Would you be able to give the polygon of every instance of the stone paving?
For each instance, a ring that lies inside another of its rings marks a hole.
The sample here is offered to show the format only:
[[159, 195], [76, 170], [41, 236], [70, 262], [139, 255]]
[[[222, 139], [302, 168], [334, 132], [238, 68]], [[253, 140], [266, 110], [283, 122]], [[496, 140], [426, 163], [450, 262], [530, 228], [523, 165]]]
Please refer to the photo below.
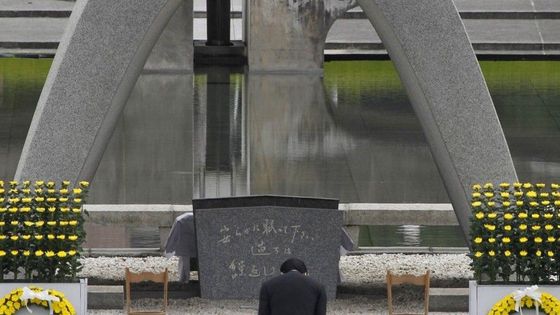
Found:
[[[456, 5], [461, 14], [478, 12], [487, 13], [486, 17], [476, 15], [463, 19], [467, 31], [477, 54], [506, 54], [560, 55], [560, 1], [554, 0], [455, 0]], [[50, 49], [50, 53], [54, 55], [56, 45], [63, 33], [67, 18], [61, 17], [40, 18], [36, 17], [7, 17], [14, 12], [47, 11], [71, 11], [74, 1], [52, 0], [35, 0], [31, 1], [11, 0], [0, 0], [0, 54], [6, 55], [27, 49]], [[385, 53], [380, 39], [368, 20], [359, 14], [357, 18], [346, 18], [337, 20], [333, 25], [327, 37], [326, 54], [332, 54], [343, 50], [347, 53]], [[532, 13], [553, 13], [552, 17], [540, 18], [488, 18], [488, 13]], [[206, 36], [206, 19], [198, 17], [193, 20], [193, 40], [204, 40]], [[242, 40], [242, 23], [240, 18], [232, 19], [231, 36], [232, 40]], [[205, 8], [205, 0], [194, 0], [193, 6], [195, 12], [203, 12]], [[241, 0], [233, 0], [232, 5], [232, 12], [239, 12], [241, 8]], [[357, 8], [351, 11], [360, 13], [361, 9]]]
[[54, 0], [0, 0], [0, 10], [7, 11], [12, 11], [45, 10], [72, 10], [75, 3], [74, 1]]
[[[329, 303], [329, 314], [386, 314], [385, 280], [386, 270], [390, 269], [396, 274], [408, 273], [413, 274], [423, 274], [426, 269], [431, 269], [432, 289], [442, 285], [457, 286], [466, 286], [466, 280], [472, 278], [472, 273], [469, 266], [471, 260], [464, 254], [441, 254], [437, 255], [401, 254], [366, 254], [368, 255], [341, 256], [340, 267], [342, 278], [342, 283], [339, 287], [339, 297]], [[99, 281], [104, 279], [109, 282], [122, 281], [125, 266], [136, 272], [143, 271], [160, 271], [166, 268], [170, 271], [170, 281], [177, 281], [178, 277], [177, 268], [177, 258], [153, 257], [108, 257], [86, 258], [82, 259], [84, 267], [79, 276], [88, 277]], [[198, 298], [170, 300], [171, 314], [227, 314], [254, 314], [257, 306], [257, 300], [222, 300], [214, 301]], [[421, 309], [421, 291], [401, 291], [395, 293], [395, 299], [401, 307], [399, 311], [411, 312]], [[122, 314], [121, 310], [92, 310], [89, 314]], [[140, 303], [147, 307], [155, 305], [157, 301], [141, 299]], [[191, 272], [191, 279], [197, 279], [197, 272]], [[462, 314], [460, 313], [440, 313], [444, 314]], [[436, 305], [435, 299], [432, 304]]]
[[[386, 314], [387, 304], [384, 288], [384, 278], [387, 267], [397, 274], [402, 273], [422, 274], [428, 267], [432, 272], [432, 282], [444, 279], [464, 279], [473, 276], [468, 266], [470, 260], [464, 254], [456, 255], [421, 255], [381, 254], [373, 255], [342, 256], [340, 265], [343, 278], [343, 285], [354, 284], [361, 284], [368, 287], [368, 291], [358, 294], [340, 293], [335, 300], [331, 300], [328, 305], [328, 314]], [[160, 271], [166, 268], [170, 270], [172, 281], [177, 281], [177, 259], [153, 256], [140, 258], [124, 257], [103, 257], [82, 259], [84, 268], [80, 275], [89, 277], [91, 281], [105, 279], [114, 284], [116, 279], [120, 287], [123, 279], [124, 268], [128, 267], [137, 272], [144, 271]], [[234, 300], [210, 300], [197, 297], [180, 299], [169, 299], [170, 310], [169, 314], [255, 314], [258, 306], [258, 301], [254, 299]], [[401, 288], [394, 291], [394, 299], [397, 312], [416, 312], [422, 309], [422, 289], [415, 290], [411, 288], [407, 290]], [[160, 300], [154, 299], [133, 300], [139, 307], [153, 309], [160, 304]], [[125, 314], [121, 309], [88, 310], [88, 314]], [[467, 314], [457, 312], [429, 313], [432, 314]], [[431, 304], [436, 307], [437, 302], [434, 298]], [[373, 285], [382, 290], [371, 290]], [[196, 272], [191, 274], [196, 278]], [[103, 299], [109, 299], [106, 295]]]
[[[251, 314], [253, 315], [257, 313], [257, 301], [214, 301], [199, 299], [191, 299], [186, 301], [170, 300], [170, 304], [169, 315], [190, 314], [210, 314], [247, 315]], [[386, 304], [380, 301], [372, 301], [365, 298], [350, 298], [344, 300], [338, 299], [328, 304], [327, 310], [327, 314], [387, 314], [387, 308]], [[125, 312], [120, 310], [88, 310], [88, 314], [97, 315], [116, 315], [125, 314]], [[430, 312], [430, 314], [437, 315], [452, 315], [469, 314], [455, 312], [451, 313], [437, 312]], [[416, 312], [420, 312], [422, 308], [416, 307], [405, 307], [404, 310], [408, 310]]]
[[[341, 256], [340, 267], [342, 278], [342, 285], [347, 286], [363, 286], [367, 288], [373, 288], [377, 286], [383, 286], [387, 270], [389, 269], [396, 273], [424, 274], [425, 270], [430, 269], [432, 281], [438, 282], [446, 280], [467, 280], [473, 276], [469, 266], [471, 259], [464, 254], [366, 254], [360, 255]], [[147, 257], [90, 257], [80, 259], [84, 267], [78, 276], [104, 280], [119, 281], [124, 280], [124, 271], [126, 267], [136, 272], [145, 271], [158, 272], [168, 268], [170, 275], [170, 281], [178, 281], [178, 273], [177, 269], [178, 261], [176, 257], [168, 258], [157, 256]], [[196, 273], [192, 272], [192, 278], [197, 278]]]
[[560, 1], [554, 0], [454, 0], [455, 4], [460, 11], [534, 11], [560, 11]]

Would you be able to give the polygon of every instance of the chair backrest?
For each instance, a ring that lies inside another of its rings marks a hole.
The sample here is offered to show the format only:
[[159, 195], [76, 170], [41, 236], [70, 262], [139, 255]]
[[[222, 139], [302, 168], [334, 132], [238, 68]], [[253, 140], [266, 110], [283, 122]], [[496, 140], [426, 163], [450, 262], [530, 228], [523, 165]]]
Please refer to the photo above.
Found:
[[386, 278], [387, 284], [387, 289], [388, 303], [389, 315], [394, 315], [393, 309], [392, 296], [392, 285], [408, 284], [420, 286], [424, 286], [424, 314], [428, 315], [429, 303], [430, 272], [428, 269], [424, 275], [412, 275], [408, 274], [400, 275], [396, 275], [392, 274], [390, 270], [387, 270], [387, 274]]
[[168, 305], [167, 306], [168, 298], [168, 271], [166, 268], [163, 272], [157, 273], [149, 272], [145, 272], [135, 273], [130, 271], [129, 268], [125, 268], [125, 284], [126, 302], [127, 314], [135, 314], [131, 309], [131, 283], [138, 283], [146, 281], [150, 281], [163, 284], [163, 301], [161, 310], [160, 314], [166, 314]]

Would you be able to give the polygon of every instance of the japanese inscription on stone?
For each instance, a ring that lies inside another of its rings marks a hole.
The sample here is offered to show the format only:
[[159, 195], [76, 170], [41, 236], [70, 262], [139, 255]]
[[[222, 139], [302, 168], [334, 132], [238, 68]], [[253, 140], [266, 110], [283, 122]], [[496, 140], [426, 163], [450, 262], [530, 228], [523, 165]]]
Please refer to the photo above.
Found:
[[[250, 254], [248, 261], [242, 259], [234, 258], [228, 265], [233, 280], [239, 277], [268, 277], [274, 275], [278, 269], [277, 265], [269, 266], [254, 258], [256, 256], [269, 256], [274, 255], [283, 257], [292, 255], [292, 248], [296, 245], [307, 242], [313, 242], [316, 238], [303, 228], [301, 224], [293, 225], [285, 225], [275, 226], [275, 220], [266, 218], [262, 222], [245, 225], [241, 227], [224, 225], [219, 230], [220, 235], [217, 244], [222, 246], [226, 246], [232, 242], [242, 242], [247, 244], [247, 250]], [[256, 262], [248, 266], [247, 262]]]
[[279, 274], [280, 264], [288, 258], [295, 257], [303, 259], [307, 264], [310, 275], [326, 285], [328, 293], [333, 297], [335, 293], [338, 268], [341, 215], [337, 210], [325, 209], [304, 209], [277, 207], [253, 207], [248, 208], [208, 209], [195, 210], [195, 220], [199, 257], [201, 292], [203, 297], [212, 298], [256, 298], [262, 281]]

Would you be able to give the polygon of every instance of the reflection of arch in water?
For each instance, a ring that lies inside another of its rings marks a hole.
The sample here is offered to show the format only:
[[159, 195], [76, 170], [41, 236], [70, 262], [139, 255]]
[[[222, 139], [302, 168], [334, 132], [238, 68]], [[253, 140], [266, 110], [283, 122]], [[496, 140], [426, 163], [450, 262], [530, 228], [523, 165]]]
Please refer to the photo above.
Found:
[[[418, 141], [425, 141], [418, 119], [414, 112], [406, 95], [391, 61], [377, 61], [373, 64], [369, 61], [351, 61], [325, 65], [324, 81], [328, 110], [340, 128], [358, 137], [367, 137], [371, 139], [371, 135], [381, 133], [397, 137], [403, 141], [413, 144]], [[336, 71], [336, 75], [329, 74]]]
[[[350, 83], [344, 79], [338, 82], [333, 81], [341, 77], [334, 78], [326, 71], [325, 79], [326, 91], [326, 108], [336, 125], [338, 132], [358, 145], [347, 150], [346, 160], [357, 188], [361, 202], [390, 203], [448, 203], [449, 199], [417, 117], [399, 84], [390, 88], [384, 87], [373, 89], [363, 85], [356, 89], [354, 85], [341, 87]], [[362, 61], [346, 70], [353, 70], [363, 67]], [[361, 71], [371, 71], [371, 67]], [[375, 62], [376, 68], [380, 62]]]
[[193, 198], [213, 198], [248, 195], [250, 187], [248, 178], [249, 174], [247, 151], [246, 110], [243, 93], [245, 83], [242, 74], [234, 72], [236, 69], [221, 67], [212, 67], [208, 68], [200, 68], [195, 83], [193, 117], [194, 122], [193, 135]]
[[[251, 168], [251, 193], [256, 194], [268, 193], [294, 195], [320, 196], [339, 198], [343, 200], [360, 200], [352, 181], [345, 155], [346, 147], [354, 145], [350, 139], [333, 127], [332, 116], [326, 111], [324, 90], [320, 73], [301, 73], [288, 75], [264, 73], [248, 73], [247, 78], [247, 96], [248, 126]], [[344, 189], [340, 189], [341, 183], [347, 184]]]

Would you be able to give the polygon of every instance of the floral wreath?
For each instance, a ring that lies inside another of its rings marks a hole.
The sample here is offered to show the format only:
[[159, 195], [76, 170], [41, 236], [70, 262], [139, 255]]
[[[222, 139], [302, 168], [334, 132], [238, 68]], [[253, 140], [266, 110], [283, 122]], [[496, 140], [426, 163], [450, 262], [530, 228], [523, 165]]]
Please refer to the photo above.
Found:
[[523, 290], [518, 290], [504, 297], [493, 306], [487, 315], [508, 314], [515, 311], [522, 314], [522, 308], [535, 308], [538, 315], [540, 307], [543, 310], [544, 314], [560, 314], [560, 300], [549, 293], [545, 292], [538, 292], [538, 287], [536, 286], [529, 287]]
[[42, 307], [49, 308], [51, 315], [76, 315], [76, 311], [70, 301], [66, 299], [62, 292], [52, 289], [44, 290], [38, 287], [22, 287], [13, 290], [0, 299], [0, 314], [11, 315], [15, 314], [23, 306], [28, 307], [28, 303], [34, 304]]

